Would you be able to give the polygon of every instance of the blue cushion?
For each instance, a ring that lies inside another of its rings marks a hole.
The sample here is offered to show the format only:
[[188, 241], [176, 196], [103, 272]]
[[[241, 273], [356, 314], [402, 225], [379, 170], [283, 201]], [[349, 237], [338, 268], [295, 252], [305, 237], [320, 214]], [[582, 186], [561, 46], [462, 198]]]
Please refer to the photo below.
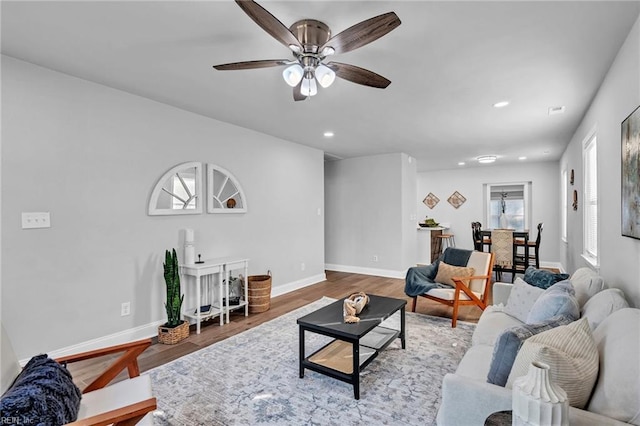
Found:
[[536, 301], [529, 312], [526, 322], [530, 324], [544, 321], [558, 315], [564, 315], [576, 321], [580, 316], [580, 311], [578, 302], [575, 296], [575, 291], [570, 281], [566, 280], [557, 283], [548, 288]]
[[46, 355], [39, 355], [32, 358], [27, 364], [11, 386], [5, 393], [0, 401], [0, 415], [2, 419], [16, 419], [15, 424], [51, 426], [52, 425], [62, 425], [76, 420], [80, 404], [81, 392], [73, 382], [68, 370]]
[[565, 280], [569, 278], [569, 274], [554, 273], [549, 271], [540, 269], [536, 269], [535, 267], [529, 266], [525, 271], [524, 278], [523, 276], [524, 281], [531, 285], [546, 289], [558, 282]]
[[532, 324], [524, 324], [506, 329], [498, 336], [494, 349], [490, 369], [486, 382], [505, 387], [514, 362], [518, 352], [526, 339], [534, 335], [551, 329], [561, 325], [567, 325], [574, 320], [565, 316], [556, 316], [540, 323]]

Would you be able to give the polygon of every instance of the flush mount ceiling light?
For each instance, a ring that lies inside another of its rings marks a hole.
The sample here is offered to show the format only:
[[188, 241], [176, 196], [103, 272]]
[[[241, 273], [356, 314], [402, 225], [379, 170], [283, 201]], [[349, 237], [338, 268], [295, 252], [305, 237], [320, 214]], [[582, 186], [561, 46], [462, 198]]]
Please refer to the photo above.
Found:
[[501, 108], [505, 107], [509, 105], [509, 101], [501, 101], [494, 104], [493, 105], [494, 108]]
[[329, 138], [329, 137], [333, 137], [334, 136], [334, 132], [330, 131], [327, 131], [323, 133], [323, 136]]
[[488, 163], [492, 163], [496, 161], [497, 157], [493, 155], [486, 155], [484, 156], [480, 156], [476, 158], [479, 163], [483, 163], [484, 164]]
[[295, 101], [303, 100], [316, 95], [318, 91], [317, 85], [327, 88], [339, 77], [357, 84], [384, 89], [391, 83], [388, 79], [373, 72], [353, 65], [336, 62], [323, 62], [327, 57], [348, 52], [370, 43], [385, 35], [400, 25], [401, 21], [393, 11], [366, 20], [352, 26], [332, 37], [330, 28], [323, 22], [313, 19], [305, 19], [295, 22], [288, 28], [263, 7], [251, 0], [235, 0], [241, 9], [257, 24], [280, 43], [287, 47], [293, 55], [293, 59], [266, 60], [248, 61], [224, 64], [213, 66], [218, 70], [241, 70], [281, 66], [287, 66], [282, 74], [286, 83], [293, 88], [293, 96]]

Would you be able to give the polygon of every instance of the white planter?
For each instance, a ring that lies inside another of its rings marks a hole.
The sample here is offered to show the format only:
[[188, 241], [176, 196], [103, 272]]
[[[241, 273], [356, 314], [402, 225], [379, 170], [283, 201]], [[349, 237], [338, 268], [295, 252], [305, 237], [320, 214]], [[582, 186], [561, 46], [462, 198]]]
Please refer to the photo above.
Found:
[[568, 413], [569, 405], [566, 392], [559, 386], [553, 383], [549, 376], [549, 365], [541, 362], [532, 362], [527, 375], [520, 377], [514, 381], [512, 398], [513, 426], [543, 425], [550, 426], [563, 426], [568, 425]]

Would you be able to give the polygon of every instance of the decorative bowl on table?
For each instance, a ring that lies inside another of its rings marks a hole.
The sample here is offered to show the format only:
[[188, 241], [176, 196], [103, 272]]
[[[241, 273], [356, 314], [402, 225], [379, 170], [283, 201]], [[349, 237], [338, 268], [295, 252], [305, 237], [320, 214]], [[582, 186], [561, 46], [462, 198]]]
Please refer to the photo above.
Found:
[[422, 222], [418, 224], [420, 225], [418, 226], [423, 227], [435, 227], [439, 226], [439, 223], [422, 223]]

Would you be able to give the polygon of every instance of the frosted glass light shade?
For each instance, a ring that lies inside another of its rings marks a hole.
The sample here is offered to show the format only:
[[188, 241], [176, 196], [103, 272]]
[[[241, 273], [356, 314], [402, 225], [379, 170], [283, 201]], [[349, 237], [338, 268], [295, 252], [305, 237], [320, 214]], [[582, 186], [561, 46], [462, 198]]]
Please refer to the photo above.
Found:
[[317, 93], [317, 85], [315, 80], [312, 76], [311, 78], [304, 78], [302, 81], [301, 90], [301, 94], [305, 96], [315, 96]]
[[323, 88], [327, 88], [334, 82], [336, 75], [333, 70], [326, 66], [321, 64], [316, 68], [315, 72], [315, 76], [318, 82]]
[[298, 85], [302, 79], [304, 72], [302, 66], [295, 64], [288, 67], [284, 70], [282, 74], [284, 79], [286, 83], [292, 87], [294, 87]]

